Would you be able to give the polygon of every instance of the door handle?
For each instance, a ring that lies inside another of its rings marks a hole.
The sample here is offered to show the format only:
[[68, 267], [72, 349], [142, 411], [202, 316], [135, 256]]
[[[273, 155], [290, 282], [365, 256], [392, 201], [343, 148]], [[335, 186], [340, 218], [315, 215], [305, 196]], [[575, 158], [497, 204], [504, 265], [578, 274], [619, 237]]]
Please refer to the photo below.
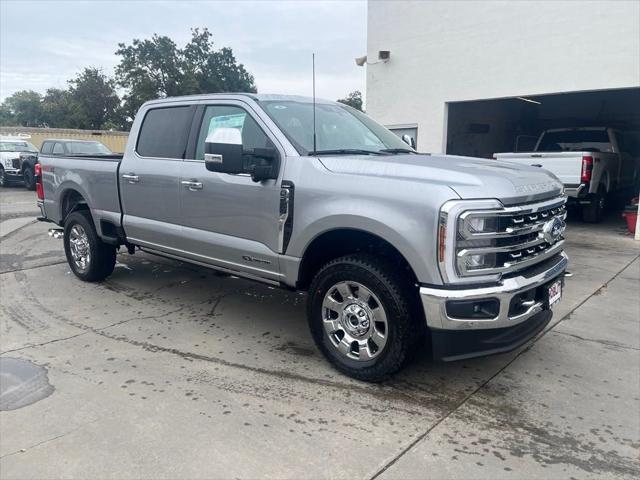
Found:
[[203, 184], [202, 182], [192, 181], [181, 181], [181, 185], [187, 188], [191, 191], [195, 191], [204, 189], [203, 188]]
[[128, 174], [123, 174], [121, 177], [129, 182], [127, 183], [134, 184], [139, 182], [139, 176], [136, 175], [132, 173]]

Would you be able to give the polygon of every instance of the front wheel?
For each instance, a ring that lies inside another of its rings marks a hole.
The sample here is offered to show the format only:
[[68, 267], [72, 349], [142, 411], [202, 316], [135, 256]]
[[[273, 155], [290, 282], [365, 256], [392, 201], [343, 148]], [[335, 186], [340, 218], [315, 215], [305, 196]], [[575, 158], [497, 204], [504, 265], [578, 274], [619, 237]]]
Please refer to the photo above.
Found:
[[90, 215], [85, 209], [71, 213], [65, 222], [64, 231], [64, 247], [67, 260], [70, 267], [74, 274], [83, 281], [92, 282], [103, 280], [113, 272], [116, 260], [116, 247], [105, 243], [98, 236]]
[[0, 166], [0, 188], [3, 188], [7, 186], [7, 181], [5, 173], [4, 168]]
[[311, 332], [317, 346], [329, 361], [340, 371], [356, 379], [373, 382], [380, 381], [399, 370], [409, 360], [419, 344], [424, 330], [422, 316], [419, 312], [415, 285], [398, 273], [396, 267], [388, 261], [368, 254], [354, 254], [335, 259], [321, 268], [310, 285], [307, 312]]

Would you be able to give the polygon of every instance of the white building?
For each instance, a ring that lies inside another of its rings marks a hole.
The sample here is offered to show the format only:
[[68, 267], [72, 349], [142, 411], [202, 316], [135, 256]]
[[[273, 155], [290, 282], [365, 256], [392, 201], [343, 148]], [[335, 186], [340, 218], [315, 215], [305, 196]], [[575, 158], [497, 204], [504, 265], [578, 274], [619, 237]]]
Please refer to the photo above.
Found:
[[[367, 114], [398, 132], [416, 135], [418, 150], [490, 157], [495, 152], [513, 150], [518, 137], [521, 150], [531, 146], [529, 135], [535, 135], [545, 128], [571, 126], [604, 125], [640, 131], [640, 1], [386, 1], [370, 0], [368, 4], [367, 81]], [[390, 51], [389, 61], [378, 61], [380, 51]]]

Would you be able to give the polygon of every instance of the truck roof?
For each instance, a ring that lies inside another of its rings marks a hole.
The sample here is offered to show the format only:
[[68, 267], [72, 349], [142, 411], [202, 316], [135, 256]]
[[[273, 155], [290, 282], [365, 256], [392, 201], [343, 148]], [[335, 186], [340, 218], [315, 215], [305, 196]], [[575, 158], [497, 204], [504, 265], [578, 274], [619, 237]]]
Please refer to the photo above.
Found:
[[[218, 99], [235, 99], [250, 98], [258, 102], [263, 101], [291, 101], [303, 103], [313, 103], [313, 97], [294, 95], [270, 94], [242, 93], [242, 92], [237, 93], [222, 93], [204, 94], [170, 97], [152, 100], [145, 102], [145, 105], [152, 105], [168, 103], [189, 100], [197, 100], [195, 101]], [[316, 98], [315, 101], [318, 104], [335, 104], [336, 102], [326, 99]]]

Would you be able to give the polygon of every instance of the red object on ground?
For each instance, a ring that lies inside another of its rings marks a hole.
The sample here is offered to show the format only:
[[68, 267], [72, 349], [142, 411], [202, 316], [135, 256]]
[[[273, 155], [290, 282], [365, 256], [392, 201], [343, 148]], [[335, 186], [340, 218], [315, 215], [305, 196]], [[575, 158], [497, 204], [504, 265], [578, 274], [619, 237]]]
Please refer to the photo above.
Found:
[[627, 211], [622, 213], [622, 215], [625, 219], [627, 223], [627, 227], [630, 233], [635, 234], [637, 221], [638, 213], [637, 211]]

